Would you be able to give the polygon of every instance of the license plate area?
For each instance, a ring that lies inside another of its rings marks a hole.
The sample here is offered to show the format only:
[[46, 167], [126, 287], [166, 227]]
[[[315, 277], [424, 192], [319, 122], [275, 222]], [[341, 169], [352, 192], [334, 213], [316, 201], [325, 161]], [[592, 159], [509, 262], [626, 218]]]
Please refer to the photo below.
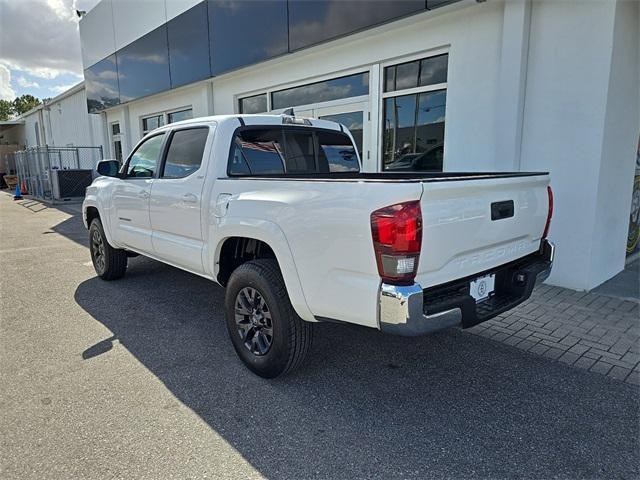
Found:
[[489, 274], [470, 281], [470, 295], [474, 298], [476, 303], [482, 302], [494, 295], [495, 289], [495, 274]]

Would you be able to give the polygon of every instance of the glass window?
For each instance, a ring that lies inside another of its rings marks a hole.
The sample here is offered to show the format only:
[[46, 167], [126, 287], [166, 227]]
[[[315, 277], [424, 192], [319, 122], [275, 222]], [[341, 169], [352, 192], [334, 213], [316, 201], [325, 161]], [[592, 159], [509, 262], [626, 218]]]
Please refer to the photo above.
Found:
[[264, 94], [257, 95], [243, 98], [239, 100], [239, 109], [240, 113], [247, 114], [251, 114], [262, 113], [267, 111], [267, 96], [268, 95]]
[[355, 143], [361, 158], [362, 158], [363, 136], [363, 130], [364, 112], [360, 111], [345, 113], [321, 116], [318, 118], [336, 122], [342, 124], [347, 127], [353, 137]]
[[284, 158], [282, 144], [282, 129], [252, 129], [240, 132], [236, 137], [235, 142], [235, 146], [229, 164], [229, 175], [242, 175], [251, 174], [255, 175], [266, 174], [280, 174], [284, 173]]
[[306, 173], [317, 172], [315, 160], [314, 140], [312, 131], [285, 131], [285, 144], [286, 172], [291, 173]]
[[90, 67], [84, 71], [86, 96], [87, 96], [87, 106], [89, 113], [95, 113], [120, 103], [120, 99], [118, 83], [118, 72], [116, 66], [116, 56], [114, 54]]
[[164, 125], [164, 118], [163, 114], [142, 118], [143, 135], [151, 131]]
[[167, 153], [162, 175], [163, 178], [180, 178], [188, 176], [199, 169], [202, 161], [205, 146], [208, 134], [208, 128], [195, 128], [175, 131], [171, 138]]
[[324, 102], [339, 99], [364, 95], [368, 95], [369, 91], [369, 76], [368, 72], [364, 72], [357, 74], [310, 84], [278, 91], [272, 93], [272, 109], [279, 109], [296, 106]]
[[[399, 92], [385, 95], [384, 105], [383, 160], [383, 170], [442, 171], [443, 167], [446, 97], [446, 89], [432, 90], [434, 85], [447, 84], [448, 53], [436, 56], [404, 63], [385, 68], [385, 92]], [[402, 91], [413, 87], [418, 93], [402, 96]]]
[[448, 54], [432, 57], [421, 60], [420, 73], [420, 86], [432, 85], [447, 82], [448, 58]]
[[446, 83], [447, 77], [448, 54], [436, 56], [392, 66], [385, 68], [385, 83], [384, 88], [386, 92], [431, 85], [442, 83]]
[[116, 122], [111, 125], [112, 129], [112, 135], [119, 135], [120, 133], [120, 127], [119, 123]]
[[173, 123], [193, 118], [193, 114], [192, 109], [187, 109], [179, 111], [173, 112], [168, 113], [168, 123]]
[[287, 0], [246, 0], [240, 1], [218, 0], [208, 0], [211, 62], [213, 74], [215, 75], [248, 65], [251, 65], [288, 52]]
[[211, 76], [210, 65], [209, 42], [207, 11], [207, 2], [202, 2], [167, 22], [168, 47], [171, 83], [172, 88], [194, 82]]
[[291, 51], [306, 47], [333, 38], [344, 35], [403, 16], [418, 12], [425, 9], [425, 0], [362, 0], [356, 1], [334, 0], [307, 0], [305, 1], [289, 1], [289, 45]]
[[383, 144], [384, 168], [390, 170], [442, 171], [445, 119], [446, 89], [416, 94], [393, 97], [385, 99], [384, 112], [385, 123], [384, 127]]
[[280, 127], [268, 129], [251, 129], [242, 131], [236, 135], [234, 146], [230, 155], [228, 169], [229, 175], [294, 174], [304, 174], [346, 172], [359, 172], [359, 163], [355, 147], [348, 136], [340, 132], [306, 128], [298, 129]]
[[411, 62], [395, 66], [396, 68], [395, 90], [399, 90], [404, 89], [417, 87], [418, 81], [420, 62]]
[[122, 102], [128, 101], [170, 89], [169, 60], [167, 38], [167, 28], [165, 24], [131, 43], [120, 50], [116, 53], [120, 96]]
[[131, 156], [128, 163], [126, 176], [137, 178], [149, 178], [154, 176], [159, 155], [161, 150], [164, 134], [159, 134], [148, 139], [137, 148]]
[[319, 148], [319, 162], [321, 165], [326, 161], [330, 172], [359, 172], [359, 164], [355, 149], [348, 136], [343, 133], [319, 131], [317, 135]]

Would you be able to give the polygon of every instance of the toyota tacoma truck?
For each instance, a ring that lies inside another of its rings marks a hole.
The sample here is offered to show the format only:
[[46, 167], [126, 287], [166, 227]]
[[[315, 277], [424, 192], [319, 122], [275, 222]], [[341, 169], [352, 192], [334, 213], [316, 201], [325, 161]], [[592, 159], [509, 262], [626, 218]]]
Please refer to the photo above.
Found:
[[281, 115], [235, 115], [200, 118], [164, 126], [146, 135], [122, 164], [110, 159], [98, 163], [98, 176], [87, 189], [82, 216], [89, 233], [91, 258], [97, 275], [107, 281], [124, 276], [129, 256], [143, 255], [206, 278], [225, 287], [224, 315], [230, 338], [240, 359], [256, 374], [271, 379], [297, 368], [310, 350], [314, 322], [340, 322], [360, 325], [399, 335], [416, 336], [455, 326], [468, 328], [516, 306], [529, 297], [535, 284], [550, 275], [555, 248], [547, 239], [553, 206], [549, 175], [542, 172], [480, 173], [363, 173], [352, 136], [344, 126], [330, 121], [298, 118], [289, 113]]

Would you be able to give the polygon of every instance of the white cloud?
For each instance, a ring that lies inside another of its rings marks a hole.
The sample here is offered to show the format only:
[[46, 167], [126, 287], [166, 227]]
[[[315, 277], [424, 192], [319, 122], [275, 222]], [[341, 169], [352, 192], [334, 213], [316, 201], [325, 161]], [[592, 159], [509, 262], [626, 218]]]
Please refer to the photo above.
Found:
[[30, 81], [23, 76], [19, 76], [16, 80], [18, 85], [23, 88], [40, 88], [40, 86], [37, 82], [33, 81], [35, 82]]
[[2, 45], [2, 59], [4, 64], [12, 69], [20, 70], [38, 78], [53, 79], [64, 73], [71, 73], [81, 79], [82, 73], [78, 19], [75, 13], [75, 8], [87, 10], [96, 4], [98, 0], [0, 0], [0, 45]]
[[11, 73], [9, 69], [4, 65], [0, 63], [0, 99], [5, 100], [13, 100], [16, 96], [15, 92], [11, 86]]

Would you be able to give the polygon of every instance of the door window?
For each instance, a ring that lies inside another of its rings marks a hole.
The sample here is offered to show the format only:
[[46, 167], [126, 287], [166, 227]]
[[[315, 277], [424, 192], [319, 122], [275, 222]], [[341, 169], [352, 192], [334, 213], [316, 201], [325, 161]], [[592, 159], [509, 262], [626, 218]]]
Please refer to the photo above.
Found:
[[202, 162], [203, 155], [208, 133], [208, 128], [195, 128], [191, 129], [179, 130], [174, 132], [171, 138], [167, 153], [162, 175], [163, 178], [182, 178], [192, 174], [199, 169]]
[[127, 165], [126, 177], [137, 178], [149, 178], [154, 176], [164, 137], [164, 134], [159, 134], [148, 139], [135, 150], [131, 156]]

